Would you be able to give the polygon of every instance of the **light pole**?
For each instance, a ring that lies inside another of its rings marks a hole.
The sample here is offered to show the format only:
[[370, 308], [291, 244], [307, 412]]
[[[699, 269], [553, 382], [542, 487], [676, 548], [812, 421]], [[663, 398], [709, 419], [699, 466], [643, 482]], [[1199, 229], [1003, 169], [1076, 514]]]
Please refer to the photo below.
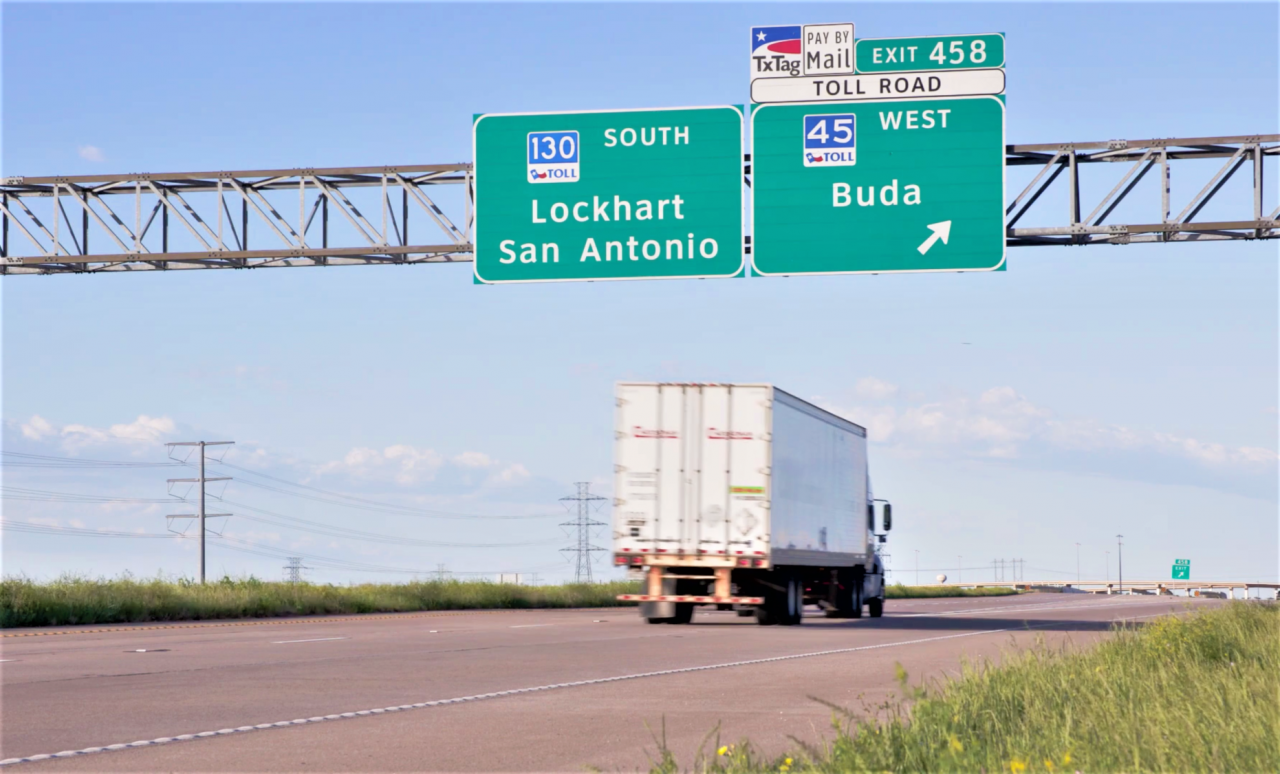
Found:
[[1077, 541], [1075, 544], [1077, 548], [1077, 578], [1078, 584], [1081, 580], [1080, 565], [1080, 550], [1081, 544]]
[[1123, 574], [1122, 551], [1122, 542], [1123, 535], [1117, 533], [1118, 551], [1118, 569], [1119, 589], [1122, 594], [1123, 592]]

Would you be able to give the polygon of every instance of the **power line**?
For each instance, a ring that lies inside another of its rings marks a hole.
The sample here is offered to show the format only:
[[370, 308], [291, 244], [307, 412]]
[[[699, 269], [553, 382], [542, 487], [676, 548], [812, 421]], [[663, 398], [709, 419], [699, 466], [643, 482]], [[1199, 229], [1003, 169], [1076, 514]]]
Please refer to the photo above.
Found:
[[[422, 540], [333, 526], [271, 511], [243, 503], [214, 497], [229, 506], [285, 520], [293, 524], [250, 516], [242, 513], [237, 515], [245, 519], [282, 526], [334, 537], [430, 547], [465, 548], [501, 548], [545, 545], [558, 542], [558, 538], [502, 543], [472, 543]], [[132, 504], [171, 504], [175, 502], [197, 502], [184, 497], [156, 498], [134, 498], [28, 489], [15, 487], [0, 487], [0, 499], [81, 504], [127, 503]], [[195, 515], [180, 514], [169, 518], [199, 518]], [[206, 516], [226, 516], [232, 514], [206, 514]]]
[[543, 545], [559, 541], [554, 538], [544, 540], [502, 543], [462, 543], [422, 540], [333, 526], [282, 514], [229, 500], [224, 499], [220, 501], [236, 509], [243, 509], [285, 520], [289, 523], [237, 513], [240, 518], [322, 534], [332, 537], [366, 540], [372, 542], [383, 542], [401, 545], [417, 545], [431, 547], [470, 548], [501, 548]]
[[570, 527], [576, 530], [576, 538], [574, 544], [561, 550], [575, 555], [575, 583], [593, 583], [592, 567], [593, 563], [592, 554], [606, 550], [590, 543], [590, 528], [608, 526], [591, 518], [592, 504], [607, 499], [597, 495], [590, 495], [590, 482], [576, 482], [577, 495], [560, 498], [569, 507], [568, 502], [577, 502], [575, 518], [571, 521], [562, 523], [561, 527]]
[[165, 503], [172, 503], [175, 498], [134, 498], [43, 490], [4, 486], [0, 486], [0, 499], [13, 500], [78, 503], [132, 503], [136, 504]]
[[92, 537], [155, 539], [157, 538], [170, 539], [181, 538], [185, 536], [174, 533], [144, 533], [56, 526], [21, 522], [10, 520], [0, 520], [0, 527], [6, 532], [15, 532], [37, 534]]
[[[241, 483], [274, 492], [339, 506], [403, 515], [414, 515], [445, 519], [474, 520], [518, 520], [550, 518], [556, 514], [505, 515], [475, 514], [434, 510], [393, 504], [345, 494], [291, 481], [255, 471], [226, 462], [216, 463], [248, 474], [321, 494], [323, 498], [291, 491], [249, 480], [239, 479]], [[350, 502], [335, 502], [335, 500], [344, 500]]]
[[0, 452], [1, 456], [14, 459], [0, 460], [0, 465], [7, 467], [43, 467], [73, 469], [112, 468], [138, 468], [179, 467], [185, 463], [179, 462], [167, 462], [163, 463], [101, 460], [62, 457], [13, 452]]

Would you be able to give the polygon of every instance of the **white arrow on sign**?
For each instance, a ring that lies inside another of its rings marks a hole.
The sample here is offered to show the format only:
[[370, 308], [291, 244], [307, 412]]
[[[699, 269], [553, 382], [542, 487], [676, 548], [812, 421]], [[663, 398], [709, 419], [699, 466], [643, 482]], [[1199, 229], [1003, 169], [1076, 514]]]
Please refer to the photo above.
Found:
[[933, 233], [917, 248], [919, 253], [923, 255], [927, 253], [934, 244], [940, 239], [944, 244], [948, 243], [950, 229], [952, 222], [950, 220], [932, 224], [927, 226]]

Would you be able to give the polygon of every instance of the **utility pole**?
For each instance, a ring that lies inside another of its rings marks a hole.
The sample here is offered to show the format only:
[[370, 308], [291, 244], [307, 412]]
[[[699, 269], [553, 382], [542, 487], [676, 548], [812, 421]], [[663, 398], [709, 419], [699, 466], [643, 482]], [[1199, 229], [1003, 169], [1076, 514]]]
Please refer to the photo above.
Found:
[[[166, 444], [172, 457], [172, 448], [178, 446], [199, 447], [199, 477], [194, 479], [169, 479], [167, 483], [198, 483], [199, 487], [198, 519], [199, 525], [199, 580], [202, 585], [206, 582], [206, 518], [211, 517], [223, 517], [232, 515], [228, 513], [208, 514], [206, 510], [206, 482], [231, 480], [231, 477], [207, 477], [205, 473], [206, 446], [229, 445], [236, 443], [232, 441], [209, 442], [203, 441], [196, 442], [176, 442]], [[169, 515], [169, 518], [190, 518], [189, 514]]]
[[1120, 593], [1123, 593], [1123, 574], [1122, 551], [1122, 542], [1123, 535], [1117, 533], [1118, 549], [1118, 571], [1119, 587]]
[[603, 527], [608, 525], [591, 518], [592, 502], [603, 501], [607, 498], [589, 493], [590, 482], [576, 482], [577, 495], [560, 498], [569, 509], [568, 503], [577, 502], [575, 519], [561, 524], [562, 527], [570, 527], [576, 529], [576, 538], [574, 544], [562, 549], [562, 552], [575, 554], [575, 583], [593, 583], [591, 554], [606, 550], [590, 543], [590, 528], [595, 527]]
[[1077, 548], [1077, 580], [1079, 583], [1081, 579], [1080, 566], [1080, 551], [1081, 543], [1077, 542], [1075, 544]]

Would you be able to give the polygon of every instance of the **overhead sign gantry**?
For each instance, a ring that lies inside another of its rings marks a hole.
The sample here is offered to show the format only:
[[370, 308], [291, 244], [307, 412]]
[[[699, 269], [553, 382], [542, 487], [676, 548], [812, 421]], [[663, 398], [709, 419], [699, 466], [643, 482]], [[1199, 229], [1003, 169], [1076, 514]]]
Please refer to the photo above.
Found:
[[[748, 270], [763, 275], [1003, 269], [1005, 247], [1267, 239], [1280, 238], [1280, 209], [1264, 207], [1263, 171], [1280, 156], [1278, 134], [1005, 145], [1005, 37], [998, 34], [856, 39], [853, 23], [751, 27], [749, 145], [743, 149], [743, 109], [734, 106], [483, 116], [474, 120], [474, 163], [3, 178], [0, 182], [0, 274], [55, 273], [474, 262], [474, 277], [481, 283], [744, 276]], [[1221, 168], [1193, 196], [1174, 202], [1175, 166], [1206, 159], [1221, 160]], [[1158, 217], [1126, 218], [1120, 207], [1152, 171], [1158, 171]], [[1246, 177], [1253, 195], [1232, 200], [1232, 211], [1204, 209], [1232, 181]], [[1004, 190], [1006, 167], [1035, 169], [1031, 182], [1011, 199]], [[1067, 207], [1036, 207], [1060, 178]], [[1091, 207], [1080, 191], [1108, 191]]]

